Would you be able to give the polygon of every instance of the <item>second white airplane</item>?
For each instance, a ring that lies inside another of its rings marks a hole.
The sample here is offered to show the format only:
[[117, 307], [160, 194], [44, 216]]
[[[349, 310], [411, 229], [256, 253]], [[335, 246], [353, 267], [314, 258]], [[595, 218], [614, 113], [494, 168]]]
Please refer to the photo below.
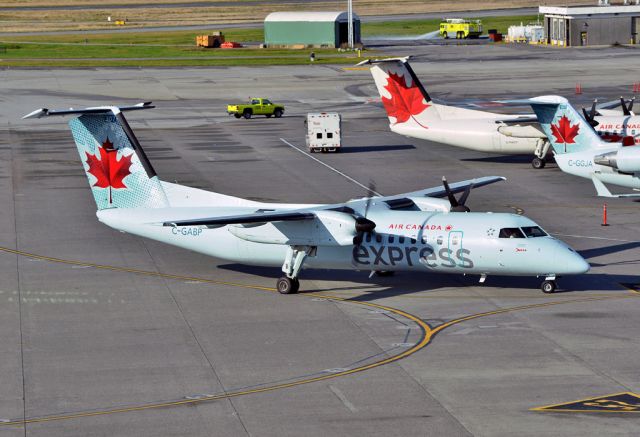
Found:
[[[544, 168], [550, 147], [547, 136], [534, 115], [508, 115], [438, 104], [433, 101], [409, 64], [409, 57], [364, 61], [358, 65], [371, 64], [371, 72], [389, 119], [391, 131], [405, 136], [422, 139], [482, 152], [504, 154], [535, 154], [531, 164], [535, 168]], [[620, 141], [620, 135], [634, 136], [636, 141], [640, 142], [640, 118], [629, 112], [623, 100], [624, 115], [618, 115], [617, 111], [606, 110], [619, 104], [594, 106], [589, 113], [585, 112], [596, 131], [605, 141]]]

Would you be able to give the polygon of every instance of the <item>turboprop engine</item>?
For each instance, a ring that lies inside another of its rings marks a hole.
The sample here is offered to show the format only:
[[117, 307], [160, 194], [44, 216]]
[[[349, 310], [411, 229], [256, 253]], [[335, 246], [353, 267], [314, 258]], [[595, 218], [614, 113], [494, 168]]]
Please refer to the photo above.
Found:
[[640, 146], [631, 146], [629, 147], [624, 147], [614, 151], [595, 156], [593, 161], [597, 164], [614, 168], [621, 172], [630, 173], [640, 172]]
[[267, 244], [304, 245], [323, 246], [348, 246], [357, 243], [358, 236], [365, 232], [371, 232], [375, 227], [375, 223], [363, 217], [356, 217], [346, 213], [328, 210], [314, 212], [317, 216], [314, 220], [313, 232], [310, 233], [308, 225], [300, 222], [292, 221], [273, 222], [245, 225], [230, 225], [227, 230], [239, 238], [249, 241]]

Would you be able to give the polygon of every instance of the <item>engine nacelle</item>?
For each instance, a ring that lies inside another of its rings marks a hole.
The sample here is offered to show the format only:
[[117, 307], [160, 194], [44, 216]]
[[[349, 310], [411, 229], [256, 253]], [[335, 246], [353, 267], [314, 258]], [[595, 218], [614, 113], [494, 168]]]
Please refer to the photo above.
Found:
[[355, 218], [349, 214], [333, 211], [316, 211], [317, 217], [312, 220], [272, 222], [255, 225], [231, 225], [227, 228], [233, 235], [244, 240], [258, 243], [309, 246], [348, 246], [353, 244], [354, 238], [357, 234]]
[[414, 202], [417, 207], [422, 211], [445, 212], [449, 212], [451, 208], [451, 205], [448, 199], [444, 199], [429, 197], [410, 197], [410, 200]]
[[618, 149], [618, 150], [595, 156], [593, 161], [597, 164], [614, 168], [621, 172], [631, 173], [640, 172], [640, 146], [631, 146]]
[[547, 137], [541, 129], [538, 124], [518, 124], [516, 125], [513, 124], [509, 125], [502, 125], [497, 128], [498, 132], [504, 135], [509, 137], [520, 138], [535, 138], [546, 139]]

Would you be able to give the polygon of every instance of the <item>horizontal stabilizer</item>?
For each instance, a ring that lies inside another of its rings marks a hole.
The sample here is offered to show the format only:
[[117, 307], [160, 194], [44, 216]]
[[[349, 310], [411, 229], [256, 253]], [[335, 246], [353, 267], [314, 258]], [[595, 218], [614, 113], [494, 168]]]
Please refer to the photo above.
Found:
[[50, 110], [46, 108], [42, 108], [34, 111], [22, 117], [23, 119], [40, 118], [48, 116], [80, 115], [87, 114], [91, 114], [112, 113], [116, 114], [120, 112], [137, 110], [150, 109], [156, 107], [150, 104], [153, 102], [142, 102], [135, 105], [117, 107], [119, 106], [105, 106], [76, 109], [71, 108], [66, 110]]

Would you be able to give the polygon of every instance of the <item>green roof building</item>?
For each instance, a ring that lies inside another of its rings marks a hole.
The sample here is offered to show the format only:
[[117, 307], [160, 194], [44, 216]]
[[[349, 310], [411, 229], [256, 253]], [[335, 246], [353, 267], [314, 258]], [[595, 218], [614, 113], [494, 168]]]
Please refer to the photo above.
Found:
[[[265, 17], [264, 28], [265, 46], [270, 47], [289, 47], [294, 46], [339, 48], [347, 45], [348, 39], [348, 12], [274, 12]], [[360, 19], [354, 12], [353, 17], [353, 26], [354, 44], [360, 44]]]

